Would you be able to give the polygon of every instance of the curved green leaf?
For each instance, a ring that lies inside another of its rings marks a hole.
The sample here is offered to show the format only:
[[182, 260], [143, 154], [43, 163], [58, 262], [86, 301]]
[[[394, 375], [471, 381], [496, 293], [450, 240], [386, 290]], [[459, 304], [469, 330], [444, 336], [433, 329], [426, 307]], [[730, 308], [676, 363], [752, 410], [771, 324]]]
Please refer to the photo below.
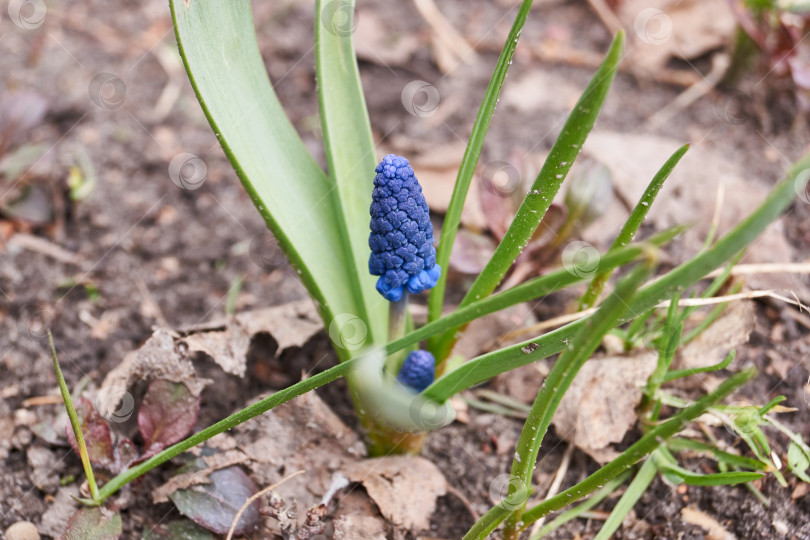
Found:
[[[350, 251], [335, 193], [335, 184], [330, 182], [309, 154], [285, 114], [272, 88], [256, 43], [249, 2], [244, 0], [222, 2], [170, 0], [177, 41], [184, 64], [195, 93], [212, 128], [243, 185], [318, 306], [327, 325], [336, 314], [349, 313], [359, 316], [364, 312], [355, 287], [354, 264], [345, 257]], [[345, 358], [347, 351], [337, 350]]]
[[354, 285], [363, 300], [364, 312], [361, 316], [368, 324], [372, 343], [375, 336], [384, 341], [387, 324], [387, 304], [375, 290], [375, 278], [368, 273], [369, 245], [369, 215], [376, 157], [352, 39], [353, 31], [354, 0], [317, 0], [315, 10], [315, 52], [321, 122], [330, 177], [334, 179], [350, 250], [347, 254], [347, 264], [353, 262], [356, 270], [353, 274], [357, 281]]

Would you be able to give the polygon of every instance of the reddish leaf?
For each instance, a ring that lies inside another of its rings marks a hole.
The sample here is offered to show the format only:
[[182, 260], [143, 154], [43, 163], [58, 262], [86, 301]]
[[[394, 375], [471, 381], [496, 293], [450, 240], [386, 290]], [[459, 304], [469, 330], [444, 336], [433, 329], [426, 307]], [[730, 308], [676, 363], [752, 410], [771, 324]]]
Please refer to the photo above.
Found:
[[[90, 401], [81, 397], [75, 404], [76, 411], [90, 461], [93, 463], [109, 467], [115, 463], [114, 446], [110, 429], [107, 423]], [[68, 441], [75, 452], [79, 455], [79, 448], [71, 426], [68, 421], [65, 428]]]
[[19, 140], [27, 131], [41, 123], [47, 110], [47, 101], [37, 93], [31, 92], [19, 92], [21, 93], [7, 94], [0, 102], [0, 154], [4, 153], [7, 149]]
[[154, 526], [144, 533], [143, 540], [213, 540], [213, 536], [210, 532], [187, 520], [176, 520], [168, 523], [160, 523]]
[[172, 382], [161, 379], [156, 379], [151, 382], [138, 412], [138, 424], [144, 440], [144, 455], [152, 455], [162, 449], [183, 439], [195, 425], [200, 407], [200, 397], [193, 395], [185, 384]]
[[116, 540], [122, 535], [122, 520], [119, 512], [100, 507], [80, 508], [68, 521], [66, 530], [62, 538], [64, 540]]
[[[220, 534], [227, 533], [237, 513], [242, 506], [257, 490], [253, 481], [237, 465], [209, 473], [210, 483], [194, 485], [187, 489], [179, 489], [168, 496], [181, 513], [208, 530]], [[244, 534], [256, 526], [260, 518], [258, 499], [247, 507], [242, 514], [234, 531], [236, 535]], [[202, 459], [197, 459], [179, 472], [186, 473], [204, 470], [206, 466]]]

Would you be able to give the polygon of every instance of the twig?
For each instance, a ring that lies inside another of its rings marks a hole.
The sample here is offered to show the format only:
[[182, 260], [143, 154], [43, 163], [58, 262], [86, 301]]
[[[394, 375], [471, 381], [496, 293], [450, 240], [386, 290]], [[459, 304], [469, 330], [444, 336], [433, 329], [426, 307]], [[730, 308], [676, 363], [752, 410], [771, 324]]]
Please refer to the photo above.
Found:
[[239, 520], [246, 509], [257, 499], [268, 492], [274, 489], [294, 477], [304, 473], [304, 470], [299, 470], [284, 478], [278, 482], [261, 490], [250, 497], [246, 501], [237, 513], [233, 521], [226, 537], [226, 540], [231, 540], [235, 529]]
[[658, 111], [647, 120], [646, 124], [649, 129], [656, 129], [664, 125], [674, 116], [690, 105], [698, 99], [711, 91], [722, 80], [730, 65], [730, 55], [723, 53], [718, 53], [712, 59], [712, 66], [711, 70], [704, 78], [700, 79], [685, 90], [680, 94], [670, 103]]
[[10, 239], [9, 243], [17, 245], [18, 247], [42, 254], [62, 263], [69, 264], [81, 267], [84, 259], [78, 255], [63, 248], [53, 243], [46, 239], [25, 233], [17, 233]]

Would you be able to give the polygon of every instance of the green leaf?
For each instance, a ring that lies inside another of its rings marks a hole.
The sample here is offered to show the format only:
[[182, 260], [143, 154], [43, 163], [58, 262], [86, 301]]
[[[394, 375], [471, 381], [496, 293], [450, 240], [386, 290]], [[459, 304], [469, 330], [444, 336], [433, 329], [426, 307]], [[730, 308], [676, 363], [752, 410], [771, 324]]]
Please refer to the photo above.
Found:
[[[625, 312], [639, 286], [651, 272], [657, 263], [657, 256], [653, 251], [626, 277], [621, 280], [615, 291], [603, 301], [598, 310], [579, 331], [570, 344], [562, 352], [547, 375], [533, 404], [520, 436], [511, 469], [511, 477], [516, 480], [510, 483], [510, 496], [517, 490], [530, 487], [539, 450], [557, 407], [579, 371], [600, 344], [605, 334], [616, 325], [618, 320]], [[509, 518], [506, 525], [507, 534], [518, 526], [522, 512], [522, 505]]]
[[[503, 47], [475, 120], [459, 170], [453, 193], [443, 223], [437, 250], [437, 262], [443, 270], [436, 286], [431, 290], [428, 303], [428, 321], [434, 321], [442, 315], [442, 310], [450, 256], [460, 221], [462, 210], [493, 114], [510, 65], [517, 46], [520, 34], [532, 5], [532, 0], [523, 0]], [[440, 361], [444, 359], [436, 357]]]
[[674, 451], [679, 451], [688, 450], [704, 454], [711, 453], [718, 462], [725, 463], [729, 465], [757, 470], [768, 470], [769, 463], [754, 459], [726, 452], [712, 445], [707, 444], [689, 439], [677, 438], [679, 439], [673, 439], [667, 443], [667, 447]]
[[[566, 121], [541, 170], [518, 210], [509, 228], [492, 257], [461, 302], [461, 308], [492, 293], [531, 238], [548, 209], [573, 164], [594, 124], [614, 77], [621, 54], [624, 38], [623, 32], [619, 32], [614, 39], [604, 61], [591, 80]], [[452, 330], [430, 343], [437, 360], [446, 358], [455, 342], [456, 331]]]
[[368, 273], [369, 245], [369, 213], [376, 159], [370, 124], [363, 94], [352, 37], [353, 31], [354, 0], [317, 0], [315, 10], [315, 52], [321, 122], [330, 177], [335, 181], [342, 215], [350, 248], [346, 255], [347, 262], [353, 261], [357, 281], [355, 288], [362, 296], [364, 307], [363, 320], [368, 321], [372, 342], [374, 336], [384, 339], [387, 323], [387, 302], [382, 302], [375, 288], [375, 278]]
[[120, 514], [116, 511], [102, 507], [80, 508], [69, 518], [62, 540], [116, 540], [122, 535], [122, 520]]
[[688, 485], [701, 486], [708, 486], [731, 485], [753, 481], [763, 477], [763, 473], [758, 472], [740, 471], [705, 474], [694, 473], [678, 466], [668, 465], [661, 465], [662, 472], [674, 483], [683, 483]]
[[641, 466], [636, 475], [622, 496], [617, 503], [593, 540], [607, 540], [621, 525], [624, 519], [630, 512], [635, 504], [647, 489], [659, 471], [654, 459], [647, 459]]
[[[791, 167], [786, 176], [772, 191], [767, 198], [756, 210], [722, 238], [712, 247], [686, 262], [639, 290], [630, 307], [626, 320], [632, 319], [696, 282], [734, 256], [753, 241], [794, 199], [798, 182], [805, 178], [800, 175], [810, 167], [810, 152]], [[453, 395], [499, 374], [533, 362], [561, 351], [567, 341], [585, 324], [587, 319], [582, 319], [536, 338], [480, 356], [465, 363], [439, 378], [423, 393], [435, 401], [444, 401]]]
[[[611, 245], [611, 249], [626, 245], [633, 240], [665, 181], [688, 150], [690, 144], [686, 144], [677, 150], [665, 163], [655, 175], [637, 204], [626, 221], [619, 234]], [[610, 276], [611, 272], [600, 272], [594, 277], [580, 303], [580, 310], [593, 306]]]
[[[348, 313], [363, 317], [362, 293], [358, 289], [354, 260], [346, 257], [351, 252], [333, 182], [328, 179], [309, 154], [285, 114], [272, 88], [256, 43], [249, 2], [245, 0], [218, 2], [170, 0], [177, 42], [192, 86], [205, 114], [225, 153], [248, 193], [317, 304], [327, 325], [337, 314]], [[346, 350], [338, 349], [338, 354], [344, 359], [349, 356]]]
[[787, 457], [788, 466], [791, 470], [798, 478], [807, 483], [810, 483], [810, 476], [808, 476], [807, 471], [810, 466], [810, 457], [800, 446], [793, 442], [791, 442], [788, 448]]
[[631, 467], [641, 459], [658, 448], [667, 439], [683, 429], [684, 425], [702, 414], [713, 404], [718, 402], [756, 375], [755, 369], [747, 369], [730, 376], [713, 391], [699, 398], [696, 402], [651, 430], [643, 436], [615, 459], [605, 465], [584, 480], [528, 510], [523, 515], [524, 524], [528, 524], [585, 496]]

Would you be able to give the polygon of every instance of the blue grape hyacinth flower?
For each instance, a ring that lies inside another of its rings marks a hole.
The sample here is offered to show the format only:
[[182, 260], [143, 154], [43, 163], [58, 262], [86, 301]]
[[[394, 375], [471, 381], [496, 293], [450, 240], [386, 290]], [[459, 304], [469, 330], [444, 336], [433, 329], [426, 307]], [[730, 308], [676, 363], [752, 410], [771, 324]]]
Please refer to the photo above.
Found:
[[396, 378], [402, 384], [418, 392], [425, 390], [433, 381], [435, 377], [435, 358], [430, 352], [421, 350], [415, 350], [410, 353], [404, 362]]
[[371, 252], [369, 260], [369, 270], [372, 275], [380, 276], [376, 285], [378, 292], [389, 301], [398, 302], [406, 291], [414, 295], [435, 286], [442, 271], [436, 263], [436, 251], [433, 245], [433, 228], [430, 220], [428, 207], [421, 188], [407, 159], [390, 153], [377, 165], [370, 209], [371, 214], [369, 245]]

